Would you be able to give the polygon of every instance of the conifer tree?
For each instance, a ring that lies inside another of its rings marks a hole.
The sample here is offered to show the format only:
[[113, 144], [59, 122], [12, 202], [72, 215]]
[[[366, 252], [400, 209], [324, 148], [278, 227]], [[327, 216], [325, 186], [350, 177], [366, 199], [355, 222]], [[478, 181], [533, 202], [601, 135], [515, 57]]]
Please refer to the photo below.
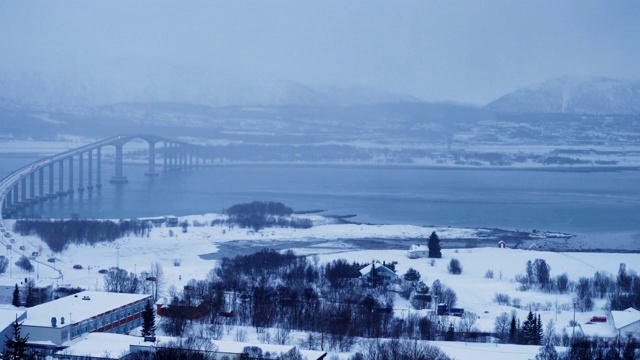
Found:
[[512, 314], [512, 317], [510, 325], [509, 335], [509, 339], [510, 343], [516, 343], [517, 337], [517, 327], [515, 314], [516, 313]]
[[12, 324], [12, 334], [11, 338], [5, 335], [7, 339], [5, 343], [5, 350], [3, 355], [3, 359], [16, 360], [21, 359], [35, 359], [35, 356], [27, 353], [26, 343], [27, 343], [29, 336], [27, 335], [22, 337], [21, 333], [21, 329], [22, 323], [18, 322], [17, 318]]
[[527, 318], [522, 324], [522, 328], [523, 344], [534, 344], [535, 338], [535, 334], [537, 325], [537, 321], [533, 313], [529, 311]]
[[16, 307], [18, 307], [21, 305], [20, 302], [20, 292], [17, 284], [15, 284], [15, 286], [12, 297], [12, 305]]
[[428, 257], [431, 258], [440, 258], [442, 257], [439, 237], [437, 235], [435, 231], [433, 231], [429, 238], [428, 243], [429, 254]]
[[150, 336], [154, 334], [156, 329], [155, 322], [155, 313], [150, 301], [148, 300], [142, 313], [143, 322], [142, 329], [142, 336]]

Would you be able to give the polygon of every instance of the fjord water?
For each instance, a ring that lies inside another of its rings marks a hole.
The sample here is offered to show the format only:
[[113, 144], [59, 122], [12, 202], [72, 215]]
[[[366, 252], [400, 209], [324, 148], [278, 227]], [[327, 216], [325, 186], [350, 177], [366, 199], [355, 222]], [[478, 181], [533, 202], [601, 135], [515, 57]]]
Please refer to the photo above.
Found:
[[[124, 173], [130, 181], [126, 185], [113, 185], [107, 181], [114, 172], [112, 163], [103, 166], [102, 189], [75, 193], [72, 200], [68, 197], [45, 202], [23, 211], [22, 217], [68, 218], [75, 214], [85, 218], [121, 218], [200, 214], [220, 211], [234, 204], [257, 200], [282, 202], [296, 210], [326, 210], [325, 214], [340, 215], [357, 215], [349, 220], [371, 223], [503, 228], [529, 230], [533, 229], [581, 233], [640, 232], [640, 171], [566, 171], [471, 169], [435, 169], [387, 166], [273, 165], [225, 165], [197, 168], [163, 174], [156, 177], [145, 177], [146, 165], [125, 165]], [[0, 170], [2, 177], [18, 167], [36, 159], [18, 158], [1, 158]]]

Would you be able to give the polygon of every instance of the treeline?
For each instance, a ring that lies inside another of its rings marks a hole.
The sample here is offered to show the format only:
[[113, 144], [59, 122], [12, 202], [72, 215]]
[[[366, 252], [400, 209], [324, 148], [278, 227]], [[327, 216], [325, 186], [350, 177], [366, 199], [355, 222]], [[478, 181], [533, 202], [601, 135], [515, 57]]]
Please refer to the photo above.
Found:
[[[524, 291], [531, 289], [554, 293], [575, 293], [573, 301], [578, 311], [593, 311], [595, 298], [608, 300], [607, 307], [611, 310], [623, 310], [631, 307], [640, 308], [640, 276], [633, 271], [628, 271], [625, 263], [620, 263], [617, 276], [598, 271], [591, 278], [581, 277], [576, 281], [571, 281], [566, 273], [551, 277], [551, 266], [543, 259], [536, 259], [526, 263], [525, 273], [517, 275], [516, 279], [520, 284], [519, 290]], [[503, 294], [496, 294], [496, 302], [511, 305], [515, 299], [511, 299]], [[518, 302], [517, 307], [521, 305]]]
[[62, 252], [68, 244], [95, 244], [101, 242], [112, 242], [119, 238], [126, 236], [133, 235], [141, 237], [149, 233], [152, 225], [148, 223], [128, 220], [120, 220], [118, 223], [110, 220], [105, 221], [97, 220], [74, 219], [68, 220], [27, 220], [19, 220], [14, 224], [13, 231], [23, 236], [31, 235], [35, 235], [42, 239], [49, 247], [53, 252]]
[[211, 222], [211, 226], [221, 225], [232, 226], [238, 226], [242, 228], [251, 228], [256, 231], [268, 227], [281, 227], [304, 228], [309, 228], [313, 226], [311, 220], [307, 219], [299, 219], [290, 217], [293, 213], [292, 209], [279, 202], [267, 202], [255, 201], [251, 203], [238, 204], [231, 207], [225, 211], [228, 216], [228, 220], [215, 220]]
[[[254, 254], [222, 259], [216, 268], [212, 269], [206, 280], [190, 280], [182, 290], [173, 292], [167, 312], [160, 325], [167, 334], [182, 336], [190, 320], [188, 305], [207, 303], [206, 315], [198, 320], [209, 326], [209, 336], [216, 338], [223, 335], [225, 325], [255, 326], [260, 342], [285, 344], [291, 343], [291, 330], [308, 332], [308, 337], [301, 346], [310, 349], [333, 349], [347, 352], [358, 338], [405, 338], [434, 339], [442, 336], [449, 323], [446, 318], [433, 315], [422, 317], [413, 314], [404, 318], [394, 317], [393, 310], [395, 289], [407, 282], [401, 278], [393, 280], [381, 276], [377, 279], [361, 279], [359, 270], [368, 264], [350, 263], [344, 260], [336, 260], [325, 265], [318, 265], [308, 258], [296, 256], [292, 251], [280, 253], [273, 250], [263, 250]], [[473, 326], [463, 329], [455, 329], [456, 334], [466, 330], [473, 330]], [[235, 336], [242, 341], [242, 333]]]

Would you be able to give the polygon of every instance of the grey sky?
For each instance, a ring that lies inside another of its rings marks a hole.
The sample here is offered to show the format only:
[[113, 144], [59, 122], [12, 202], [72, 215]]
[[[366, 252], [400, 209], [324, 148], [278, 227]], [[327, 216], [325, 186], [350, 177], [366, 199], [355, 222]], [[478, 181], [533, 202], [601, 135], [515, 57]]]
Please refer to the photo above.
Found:
[[516, 88], [560, 76], [605, 76], [637, 79], [640, 75], [640, 1], [304, 1], [0, 1], [0, 77], [17, 77], [21, 74], [33, 73], [62, 82], [79, 82], [134, 91], [144, 88], [148, 91], [161, 84], [180, 84], [183, 92], [191, 81], [198, 90], [208, 86], [210, 91], [223, 92], [226, 84], [270, 83], [285, 80], [312, 86], [363, 86], [391, 92], [411, 95], [427, 101], [447, 100], [483, 104]]

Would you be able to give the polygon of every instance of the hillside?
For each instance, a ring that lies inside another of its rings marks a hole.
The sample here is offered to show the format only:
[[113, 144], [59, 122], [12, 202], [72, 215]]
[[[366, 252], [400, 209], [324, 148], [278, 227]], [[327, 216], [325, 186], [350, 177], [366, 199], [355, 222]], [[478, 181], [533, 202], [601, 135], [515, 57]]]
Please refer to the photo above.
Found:
[[585, 79], [577, 79], [566, 77], [558, 78], [530, 87], [519, 89], [503, 96], [487, 105], [486, 109], [502, 112], [517, 113], [552, 113], [575, 114], [610, 114], [623, 115], [640, 114], [640, 81], [628, 81], [599, 77], [593, 77]]

